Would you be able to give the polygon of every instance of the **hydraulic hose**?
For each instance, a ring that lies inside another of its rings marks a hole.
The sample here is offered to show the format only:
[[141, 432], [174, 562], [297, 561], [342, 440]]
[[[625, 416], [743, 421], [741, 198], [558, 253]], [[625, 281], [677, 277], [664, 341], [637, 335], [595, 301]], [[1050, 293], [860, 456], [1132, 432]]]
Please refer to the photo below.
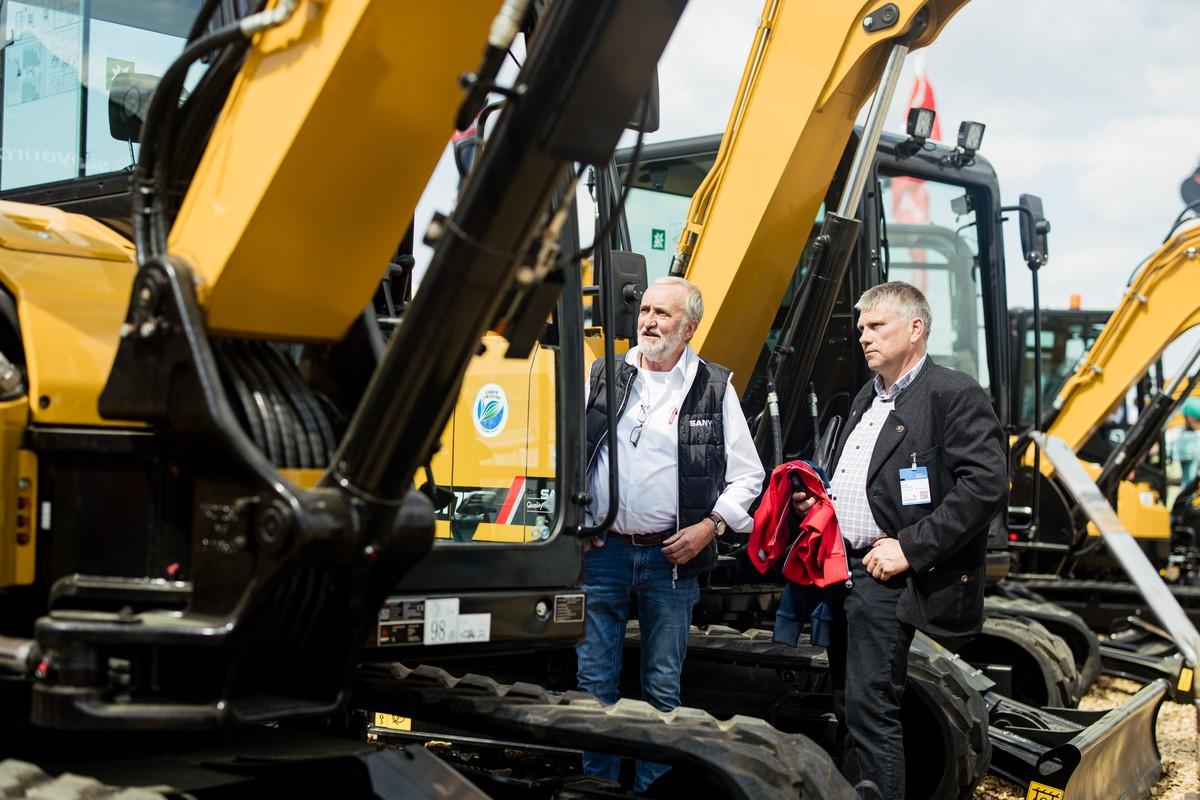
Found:
[[597, 268], [600, 291], [604, 294], [601, 306], [602, 325], [605, 332], [605, 395], [608, 412], [606, 422], [606, 433], [609, 444], [608, 453], [608, 490], [609, 503], [603, 519], [591, 527], [584, 526], [580, 534], [584, 536], [595, 536], [608, 530], [615, 520], [619, 503], [618, 448], [616, 444], [616, 431], [619, 412], [616, 393], [615, 316], [615, 304], [617, 300], [611, 267], [611, 250], [608, 239], [601, 241], [599, 232], [606, 230], [609, 223], [610, 207], [609, 181], [607, 177], [596, 182], [597, 232], [593, 245], [600, 247], [595, 253], [594, 263]]

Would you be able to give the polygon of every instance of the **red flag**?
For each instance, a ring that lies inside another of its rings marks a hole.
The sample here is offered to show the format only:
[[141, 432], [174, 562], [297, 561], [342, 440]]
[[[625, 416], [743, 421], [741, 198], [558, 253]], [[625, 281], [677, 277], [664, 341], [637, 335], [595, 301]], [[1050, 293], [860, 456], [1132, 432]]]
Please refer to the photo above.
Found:
[[[891, 181], [892, 201], [892, 221], [905, 224], [926, 224], [930, 223], [929, 200], [923, 180], [898, 175]], [[915, 79], [906, 109], [921, 108], [937, 110], [932, 86], [924, 72], [923, 64], [918, 61]], [[925, 270], [917, 270], [913, 276], [913, 283], [924, 293], [927, 285]], [[910, 252], [910, 260], [914, 263], [923, 263], [926, 259], [925, 249], [913, 248]], [[940, 120], [935, 117], [930, 139], [940, 140]]]

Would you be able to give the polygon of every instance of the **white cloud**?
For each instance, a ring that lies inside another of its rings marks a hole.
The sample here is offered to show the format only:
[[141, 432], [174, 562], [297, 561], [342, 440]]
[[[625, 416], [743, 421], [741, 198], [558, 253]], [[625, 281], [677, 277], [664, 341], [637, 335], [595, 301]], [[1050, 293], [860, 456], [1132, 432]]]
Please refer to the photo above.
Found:
[[[1200, 81], [1191, 26], [1200, 10], [1193, 2], [1174, 0], [1135, 4], [1122, 0], [975, 0], [950, 21], [937, 42], [926, 49], [926, 71], [934, 85], [944, 138], [952, 140], [960, 119], [976, 119], [988, 124], [982, 152], [997, 170], [1006, 203], [1025, 192], [1041, 195], [1052, 226], [1049, 263], [1041, 272], [1043, 305], [1065, 307], [1071, 294], [1082, 294], [1085, 307], [1110, 307], [1119, 301], [1126, 280], [1137, 263], [1156, 248], [1182, 204], [1177, 187], [1196, 165], [1200, 149], [1193, 132], [1200, 129], [1200, 116], [1189, 101]], [[1029, 274], [1021, 262], [1015, 224], [1006, 231], [1010, 303], [1030, 304]], [[900, 126], [911, 75], [911, 65], [901, 83], [902, 95], [888, 120], [894, 128]]]

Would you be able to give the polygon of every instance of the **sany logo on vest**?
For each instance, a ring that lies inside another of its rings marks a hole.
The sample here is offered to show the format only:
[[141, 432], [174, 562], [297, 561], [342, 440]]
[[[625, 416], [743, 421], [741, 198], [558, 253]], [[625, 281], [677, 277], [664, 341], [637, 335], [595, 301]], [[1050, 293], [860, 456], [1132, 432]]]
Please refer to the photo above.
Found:
[[689, 427], [710, 427], [713, 423], [713, 419], [689, 419]]
[[500, 434], [505, 427], [509, 414], [508, 400], [504, 391], [499, 385], [492, 383], [483, 386], [478, 392], [472, 405], [472, 417], [477, 432], [484, 437], [491, 438]]

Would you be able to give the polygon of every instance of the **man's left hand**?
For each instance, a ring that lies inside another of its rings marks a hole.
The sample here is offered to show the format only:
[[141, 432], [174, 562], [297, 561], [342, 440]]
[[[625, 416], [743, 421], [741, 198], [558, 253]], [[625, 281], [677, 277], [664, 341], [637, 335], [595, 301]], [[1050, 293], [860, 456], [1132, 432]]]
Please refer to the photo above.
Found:
[[677, 565], [683, 564], [689, 561], [705, 548], [716, 535], [716, 525], [713, 521], [706, 519], [694, 525], [682, 529], [663, 541], [662, 554], [671, 562]]
[[903, 552], [899, 540], [891, 537], [878, 539], [863, 559], [863, 565], [867, 572], [880, 581], [885, 581], [909, 569], [910, 564]]

